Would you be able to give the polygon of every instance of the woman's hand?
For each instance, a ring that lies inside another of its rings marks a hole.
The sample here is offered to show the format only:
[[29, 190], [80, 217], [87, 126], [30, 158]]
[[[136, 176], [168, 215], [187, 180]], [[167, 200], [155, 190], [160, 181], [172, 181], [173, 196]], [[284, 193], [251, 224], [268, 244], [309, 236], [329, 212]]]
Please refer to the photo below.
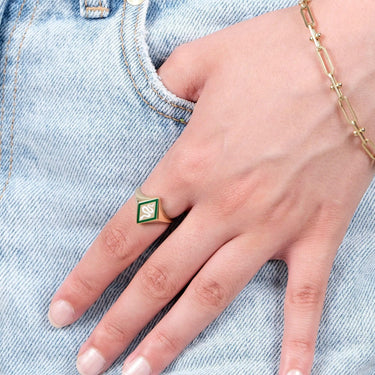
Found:
[[[288, 264], [289, 275], [285, 304], [285, 322], [280, 374], [285, 375], [293, 369], [309, 375], [313, 361], [315, 343], [329, 275], [335, 255], [354, 212], [373, 175], [369, 160], [337, 109], [335, 95], [330, 92], [297, 7], [255, 18], [178, 48], [158, 72], [166, 86], [180, 96], [197, 102], [192, 118], [185, 131], [141, 187], [145, 195], [161, 197], [164, 209], [169, 216], [175, 217], [188, 210], [186, 218], [144, 264], [119, 299], [103, 318], [79, 352], [77, 364], [81, 374], [99, 374], [109, 367], [145, 325], [191, 280], [186, 290], [173, 307], [148, 335], [126, 361], [123, 374], [158, 374], [209, 324], [218, 316], [269, 259], [282, 259]], [[127, 268], [166, 228], [166, 224], [136, 224], [136, 201], [133, 196], [109, 222], [53, 298], [49, 316], [55, 326], [72, 324], [90, 307], [117, 275]], [[367, 16], [349, 21], [353, 12], [342, 13], [343, 6], [317, 0], [312, 4], [321, 30], [327, 32], [325, 43], [341, 66], [339, 77], [344, 77], [350, 85], [345, 88], [364, 124], [374, 115], [374, 105], [370, 105], [375, 84], [368, 60], [375, 51], [366, 45], [354, 54], [347, 55], [345, 49], [358, 42], [349, 29], [366, 31]], [[360, 40], [365, 44], [372, 39], [368, 35]]]

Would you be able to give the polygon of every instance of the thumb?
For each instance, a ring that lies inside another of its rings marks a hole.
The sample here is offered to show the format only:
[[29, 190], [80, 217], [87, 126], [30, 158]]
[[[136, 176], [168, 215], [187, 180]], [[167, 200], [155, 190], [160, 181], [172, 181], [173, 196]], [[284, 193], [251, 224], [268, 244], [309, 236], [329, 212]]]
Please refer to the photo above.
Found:
[[184, 44], [176, 48], [169, 57], [159, 69], [157, 72], [161, 80], [166, 88], [177, 96], [193, 102], [197, 102], [203, 89], [207, 74], [206, 75], [207, 69], [203, 55], [198, 53], [199, 46], [196, 46], [194, 42], [188, 44]]

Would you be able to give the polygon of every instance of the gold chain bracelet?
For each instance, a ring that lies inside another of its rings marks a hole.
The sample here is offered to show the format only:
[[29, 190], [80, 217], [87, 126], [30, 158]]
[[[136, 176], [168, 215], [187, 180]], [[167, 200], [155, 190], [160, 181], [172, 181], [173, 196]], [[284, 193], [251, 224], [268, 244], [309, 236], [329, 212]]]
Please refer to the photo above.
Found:
[[308, 3], [312, 0], [300, 0], [299, 2], [301, 14], [305, 24], [311, 34], [310, 40], [314, 42], [317, 54], [322, 65], [325, 73], [331, 81], [331, 89], [335, 91], [338, 97], [338, 103], [349, 125], [354, 127], [354, 135], [360, 138], [364, 150], [368, 154], [372, 161], [375, 161], [375, 146], [374, 142], [367, 138], [365, 134], [365, 128], [360, 127], [358, 118], [348, 98], [343, 93], [342, 88], [342, 84], [336, 79], [334, 66], [327, 50], [320, 42], [321, 35], [322, 34], [316, 31], [316, 23], [309, 4]]

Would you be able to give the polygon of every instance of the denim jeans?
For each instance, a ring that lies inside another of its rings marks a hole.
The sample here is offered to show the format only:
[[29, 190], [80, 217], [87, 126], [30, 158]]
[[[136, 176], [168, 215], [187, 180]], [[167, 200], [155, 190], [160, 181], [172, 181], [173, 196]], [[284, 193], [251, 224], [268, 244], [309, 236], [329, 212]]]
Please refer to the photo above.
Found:
[[[146, 0], [138, 6], [118, 0], [4, 0], [0, 3], [1, 156], [0, 183], [0, 375], [76, 375], [75, 362], [77, 351], [103, 315], [119, 296], [141, 265], [168, 233], [161, 238], [115, 280], [102, 296], [77, 323], [61, 330], [52, 329], [47, 319], [48, 305], [54, 293], [107, 222], [141, 184], [184, 129], [194, 108], [193, 104], [170, 93], [159, 80], [155, 70], [177, 46], [235, 23], [279, 8], [295, 5], [296, 0]], [[374, 180], [357, 210], [337, 255], [331, 274], [317, 344], [312, 375], [375, 375], [375, 184]], [[283, 333], [283, 302], [287, 278], [287, 267], [282, 261], [269, 261], [226, 310], [186, 348], [164, 373], [176, 375], [205, 374], [277, 374]], [[170, 307], [173, 300], [141, 333], [106, 374], [120, 374], [122, 362]]]

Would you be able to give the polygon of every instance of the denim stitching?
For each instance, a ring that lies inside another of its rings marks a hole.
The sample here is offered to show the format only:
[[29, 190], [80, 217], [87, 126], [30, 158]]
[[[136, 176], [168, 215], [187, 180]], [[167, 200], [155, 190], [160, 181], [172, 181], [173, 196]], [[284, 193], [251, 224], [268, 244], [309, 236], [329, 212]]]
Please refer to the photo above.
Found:
[[33, 10], [32, 15], [28, 24], [23, 34], [19, 47], [16, 62], [15, 75], [14, 82], [13, 105], [12, 118], [11, 125], [10, 146], [9, 169], [8, 175], [1, 193], [0, 196], [0, 202], [3, 197], [10, 180], [12, 172], [13, 166], [14, 142], [14, 129], [16, 110], [17, 89], [18, 81], [18, 72], [21, 54], [22, 49], [25, 38], [28, 31], [34, 19], [35, 15], [39, 2], [39, 0], [37, 0]]
[[109, 12], [109, 8], [105, 7], [102, 6], [102, 0], [99, 0], [99, 6], [88, 6], [87, 1], [87, 0], [84, 1], [85, 9], [85, 14], [87, 18], [88, 16], [88, 12], [93, 11], [91, 12], [100, 11], [100, 18], [103, 18], [104, 16], [104, 12]]
[[7, 42], [4, 60], [3, 76], [2, 91], [1, 109], [0, 128], [0, 166], [1, 168], [2, 156], [2, 137], [3, 125], [5, 110], [5, 86], [6, 74], [8, 62], [8, 56], [10, 45], [13, 35], [15, 31], [24, 6], [26, 2], [26, 0], [24, 0], [20, 8], [13, 27], [9, 36], [8, 42]]
[[189, 112], [192, 113], [193, 111], [192, 109], [181, 106], [169, 101], [169, 100], [162, 96], [152, 84], [145, 68], [140, 54], [139, 41], [138, 43], [137, 34], [138, 29], [140, 14], [141, 6], [138, 6], [138, 13], [136, 21], [135, 29], [134, 34], [134, 40], [136, 48], [138, 59], [145, 76], [145, 77], [149, 84], [151, 88], [155, 93], [158, 97], [168, 104], [172, 106]]
[[183, 119], [179, 119], [161, 112], [148, 101], [143, 95], [140, 91], [138, 86], [135, 81], [134, 77], [130, 70], [130, 67], [125, 50], [123, 36], [124, 22], [126, 7], [126, 1], [128, 0], [124, 0], [123, 7], [123, 11], [121, 20], [120, 35], [121, 42], [122, 52], [124, 58], [124, 62], [126, 66], [126, 70], [137, 93], [144, 103], [146, 104], [153, 110], [160, 115], [166, 118], [170, 119], [179, 123], [186, 124], [187, 122]]
[[88, 13], [90, 11], [100, 11], [101, 13], [101, 17], [103, 17], [103, 13], [109, 11], [109, 8], [104, 7], [100, 6], [96, 7], [86, 7], [85, 10], [86, 8], [86, 13]]

